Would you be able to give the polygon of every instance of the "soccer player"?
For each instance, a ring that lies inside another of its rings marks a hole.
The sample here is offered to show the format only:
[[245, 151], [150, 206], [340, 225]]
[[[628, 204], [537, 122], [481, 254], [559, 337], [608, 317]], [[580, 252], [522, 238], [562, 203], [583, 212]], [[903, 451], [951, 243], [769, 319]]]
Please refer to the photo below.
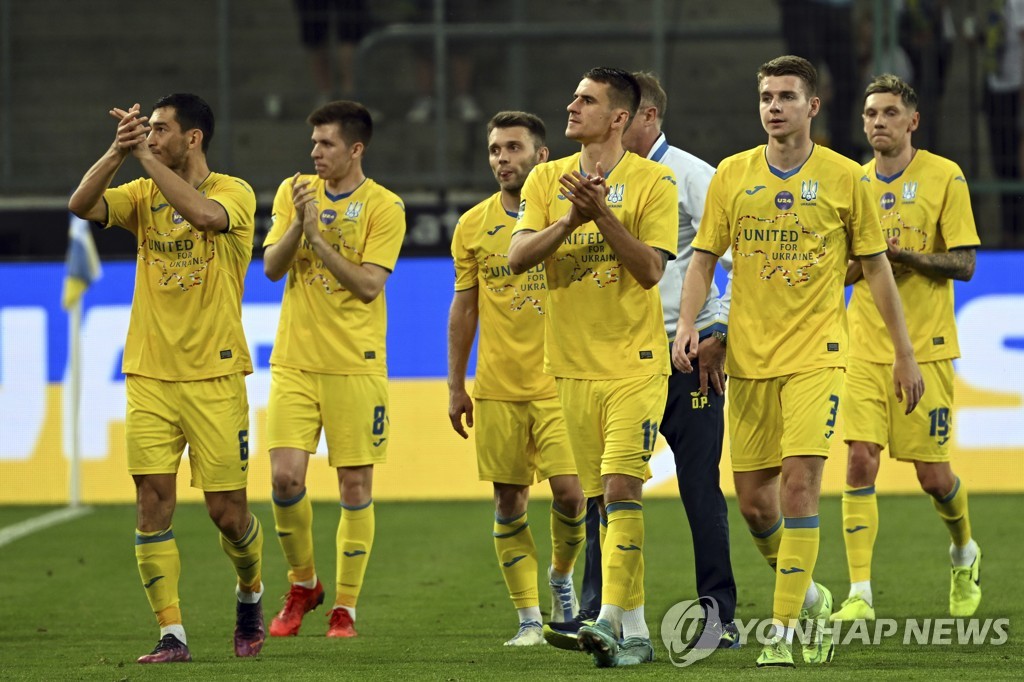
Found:
[[773, 611], [776, 633], [758, 657], [757, 666], [793, 666], [791, 646], [797, 620], [804, 622], [803, 660], [816, 664], [830, 661], [834, 647], [827, 620], [833, 609], [830, 591], [811, 580], [819, 546], [818, 506], [821, 476], [838, 412], [848, 341], [842, 282], [849, 255], [859, 259], [896, 351], [892, 370], [896, 396], [912, 411], [924, 388], [907, 333], [868, 182], [858, 164], [811, 142], [810, 125], [820, 108], [815, 68], [802, 57], [782, 56], [763, 64], [757, 74], [761, 121], [768, 136], [767, 144], [722, 160], [710, 185], [704, 215], [693, 245], [695, 252], [684, 283], [673, 361], [681, 371], [692, 371], [700, 336], [693, 322], [708, 293], [716, 260], [731, 246], [734, 264], [726, 370], [731, 379], [729, 419], [732, 462], [739, 505], [759, 550], [776, 572]]
[[[718, 607], [718, 622], [705, 621], [705, 626], [717, 632], [719, 647], [739, 647], [739, 635], [733, 622], [736, 608], [736, 586], [731, 566], [728, 526], [728, 508], [720, 486], [719, 466], [724, 432], [725, 375], [724, 368], [728, 327], [729, 297], [721, 295], [713, 282], [695, 321], [699, 334], [697, 372], [683, 373], [674, 369], [669, 377], [667, 401], [659, 429], [672, 449], [676, 465], [678, 487], [691, 530], [698, 595], [716, 600]], [[668, 264], [659, 287], [666, 332], [670, 341], [675, 338], [682, 284], [693, 253], [692, 244], [704, 212], [704, 200], [715, 169], [697, 157], [669, 144], [662, 128], [668, 98], [657, 78], [649, 72], [634, 72], [641, 89], [641, 108], [622, 138], [625, 149], [672, 168], [678, 183], [678, 244], [676, 258]], [[720, 262], [731, 271], [731, 254], [726, 252]]]
[[[178, 93], [160, 98], [147, 118], [138, 105], [108, 112], [119, 122], [114, 143], [86, 173], [68, 205], [79, 217], [132, 231], [139, 245], [134, 295], [122, 366], [127, 392], [126, 438], [128, 467], [137, 488], [136, 558], [146, 595], [160, 625], [160, 639], [154, 651], [137, 659], [140, 664], [191, 661], [179, 605], [180, 560], [172, 524], [176, 500], [176, 471], [187, 443], [193, 486], [203, 491], [209, 515], [220, 531], [220, 542], [237, 573], [235, 647], [236, 656], [257, 656], [264, 642], [261, 570], [263, 535], [259, 520], [248, 510], [246, 492], [248, 461], [248, 405], [244, 376], [253, 370], [241, 322], [242, 283], [251, 257], [256, 200], [250, 186], [241, 179], [209, 171], [206, 154], [214, 132], [214, 116], [209, 106], [197, 95]], [[130, 154], [147, 176], [110, 189], [114, 175]]]
[[[572, 622], [578, 607], [572, 580], [573, 568], [585, 537], [583, 497], [553, 377], [543, 374], [544, 314], [548, 304], [544, 268], [541, 263], [522, 274], [512, 276], [506, 255], [520, 204], [521, 187], [534, 166], [548, 159], [544, 124], [535, 114], [507, 110], [492, 117], [487, 126], [489, 163], [501, 190], [463, 214], [451, 240], [457, 280], [448, 323], [449, 418], [456, 432], [468, 439], [467, 426], [477, 428], [476, 443], [479, 479], [493, 482], [495, 509], [493, 536], [499, 566], [519, 617], [519, 630], [506, 646], [530, 646], [544, 643], [537, 585], [538, 558], [527, 516], [529, 486], [536, 480], [548, 480], [553, 496], [550, 519], [552, 554], [548, 575], [554, 621]], [[479, 359], [474, 387], [475, 406], [465, 387], [467, 364], [479, 321]]]
[[607, 525], [603, 556], [602, 605], [595, 625], [580, 628], [579, 641], [601, 667], [632, 665], [653, 660], [653, 650], [644, 617], [643, 564], [644, 533], [642, 491], [665, 403], [670, 364], [657, 285], [677, 247], [676, 180], [670, 169], [624, 150], [621, 137], [640, 104], [640, 88], [634, 76], [624, 70], [600, 67], [585, 73], [569, 104], [566, 137], [582, 144], [580, 153], [535, 167], [523, 187], [519, 216], [509, 254], [510, 269], [518, 275], [543, 262], [549, 291], [545, 328], [545, 372], [554, 376], [584, 494], [589, 498], [602, 496]]
[[288, 274], [277, 335], [271, 358], [271, 388], [268, 406], [267, 436], [272, 468], [272, 499], [277, 534], [289, 566], [290, 591], [269, 629], [272, 636], [296, 636], [305, 614], [324, 602], [324, 589], [316, 574], [312, 538], [312, 508], [305, 485], [310, 453], [316, 452], [322, 428], [326, 434], [329, 464], [337, 470], [341, 509], [337, 533], [336, 591], [327, 637], [354, 637], [357, 602], [374, 539], [375, 525], [372, 485], [374, 465], [385, 461], [389, 434], [388, 393], [385, 345], [386, 319], [385, 284], [396, 263], [405, 232], [404, 204], [398, 196], [365, 176], [362, 165], [374, 124], [364, 105], [349, 101], [334, 101], [317, 108], [309, 115], [315, 175], [298, 174], [281, 182], [274, 201], [271, 229], [265, 241], [264, 272], [273, 282]]
[[883, 325], [857, 262], [849, 263], [847, 283], [855, 283], [849, 310], [852, 342], [842, 412], [848, 451], [846, 489], [843, 495], [843, 526], [851, 584], [849, 596], [832, 620], [875, 619], [871, 581], [871, 562], [879, 521], [875, 485], [882, 449], [888, 445], [890, 458], [913, 462], [921, 488], [932, 497], [933, 505], [950, 532], [952, 571], [949, 606], [952, 617], [971, 617], [980, 603], [980, 548], [972, 538], [966, 488], [950, 467], [949, 442], [952, 436], [953, 376], [952, 359], [959, 356], [953, 304], [953, 280], [970, 281], [975, 269], [975, 250], [979, 243], [964, 174], [954, 162], [913, 147], [912, 136], [920, 121], [915, 90], [898, 77], [888, 74], [877, 77], [867, 88], [863, 113], [864, 132], [874, 151], [874, 159], [864, 166], [888, 243], [887, 256], [893, 268], [915, 353], [929, 389], [915, 413], [905, 414], [886, 379], [894, 359], [893, 347], [882, 334]]

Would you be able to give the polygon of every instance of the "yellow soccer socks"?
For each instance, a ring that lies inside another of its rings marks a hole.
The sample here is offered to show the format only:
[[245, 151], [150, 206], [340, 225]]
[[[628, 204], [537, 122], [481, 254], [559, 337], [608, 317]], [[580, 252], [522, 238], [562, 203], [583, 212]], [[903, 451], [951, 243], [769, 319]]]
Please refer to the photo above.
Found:
[[250, 514], [250, 519], [248, 527], [242, 537], [234, 541], [221, 534], [220, 541], [222, 548], [233, 564], [238, 578], [238, 591], [243, 594], [260, 594], [262, 590], [261, 580], [263, 537], [262, 527], [255, 514]]
[[571, 574], [576, 560], [582, 548], [586, 536], [585, 519], [586, 515], [585, 508], [575, 518], [563, 514], [555, 505], [551, 506], [551, 514], [552, 567], [555, 572], [565, 575]]
[[968, 509], [968, 496], [966, 487], [962, 485], [961, 480], [957, 476], [953, 489], [942, 499], [932, 498], [934, 506], [948, 528], [954, 547], [963, 547], [969, 544], [972, 538]]
[[538, 564], [536, 547], [525, 511], [521, 516], [510, 518], [500, 518], [496, 514], [493, 529], [494, 545], [499, 564], [512, 601], [517, 609], [535, 608], [539, 606], [539, 598], [537, 586], [537, 578]]
[[773, 572], [776, 570], [777, 561], [782, 535], [783, 520], [781, 516], [776, 523], [771, 527], [763, 531], [757, 531], [750, 529], [753, 541], [758, 550], [767, 561]]
[[311, 503], [305, 488], [293, 498], [285, 500], [273, 499], [273, 509], [276, 533], [289, 566], [288, 577], [290, 583], [303, 585], [309, 588], [315, 587], [315, 567], [312, 534], [313, 515]]
[[[180, 574], [180, 557], [172, 529], [149, 532], [135, 531], [135, 550], [139, 571], [148, 600], [162, 630], [161, 635], [165, 634], [162, 629], [171, 626], [181, 626], [182, 620], [179, 605], [178, 585]], [[179, 640], [184, 641], [183, 633]]]
[[337, 562], [335, 607], [346, 607], [354, 618], [354, 611], [364, 580], [365, 572], [375, 537], [375, 518], [374, 505], [372, 499], [363, 506], [353, 507], [342, 504], [336, 539], [337, 543]]
[[785, 627], [792, 627], [798, 619], [811, 583], [818, 553], [820, 537], [819, 517], [816, 515], [807, 517], [785, 517], [778, 552], [776, 579], [773, 609], [773, 617]]
[[878, 530], [879, 517], [875, 485], [845, 490], [842, 497], [843, 527], [850, 579], [851, 583], [856, 583], [870, 581], [873, 550]]
[[644, 578], [643, 548], [645, 532], [642, 503], [635, 500], [624, 500], [606, 504], [607, 527], [606, 536], [603, 542], [602, 563], [603, 576], [602, 595], [602, 619], [607, 605], [625, 610], [632, 610], [644, 604], [643, 582]]

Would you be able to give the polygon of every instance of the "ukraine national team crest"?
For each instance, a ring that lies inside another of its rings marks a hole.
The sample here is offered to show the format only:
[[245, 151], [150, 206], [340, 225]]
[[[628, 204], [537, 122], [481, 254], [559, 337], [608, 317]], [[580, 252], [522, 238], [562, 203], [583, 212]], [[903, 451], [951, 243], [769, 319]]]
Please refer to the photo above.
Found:
[[818, 182], [814, 180], [801, 181], [801, 197], [804, 202], [814, 202], [816, 199], [818, 188]]
[[903, 183], [902, 196], [903, 201], [907, 202], [915, 200], [919, 182], [913, 181]]
[[607, 201], [613, 204], [619, 204], [623, 202], [624, 188], [624, 183], [620, 184], [615, 184], [610, 187], [610, 189]]
[[364, 205], [364, 202], [358, 202], [354, 201], [349, 203], [345, 213], [345, 218], [354, 220], [358, 218]]

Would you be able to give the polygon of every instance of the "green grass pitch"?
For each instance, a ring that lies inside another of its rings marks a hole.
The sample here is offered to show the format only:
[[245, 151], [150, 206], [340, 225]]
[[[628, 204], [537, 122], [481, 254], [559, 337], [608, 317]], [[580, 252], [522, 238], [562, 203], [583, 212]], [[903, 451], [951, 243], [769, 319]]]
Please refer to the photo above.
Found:
[[[0, 680], [155, 680], [478, 679], [562, 680], [592, 678], [704, 678], [772, 675], [753, 667], [760, 647], [754, 642], [737, 651], [720, 651], [682, 671], [671, 664], [659, 634], [662, 616], [676, 602], [695, 597], [689, 532], [679, 501], [657, 499], [646, 502], [646, 611], [658, 660], [634, 669], [596, 670], [588, 656], [544, 647], [513, 649], [501, 646], [516, 630], [516, 617], [496, 565], [491, 539], [492, 507], [490, 502], [378, 503], [376, 541], [358, 611], [358, 639], [327, 641], [325, 606], [307, 616], [298, 638], [269, 639], [259, 659], [235, 660], [231, 646], [234, 607], [233, 574], [202, 506], [184, 505], [177, 510], [174, 527], [182, 558], [182, 608], [194, 663], [140, 667], [133, 660], [153, 647], [158, 633], [139, 581], [133, 550], [134, 509], [127, 506], [97, 507], [92, 514], [16, 541], [0, 549]], [[798, 665], [794, 675], [821, 678], [860, 677], [890, 679], [1006, 678], [1020, 674], [1024, 645], [1018, 628], [1024, 621], [1024, 594], [1016, 588], [1024, 558], [1024, 495], [976, 495], [971, 497], [971, 518], [976, 538], [984, 549], [983, 596], [978, 618], [1009, 618], [1009, 639], [1002, 645], [905, 646], [900, 636], [875, 645], [851, 644], [837, 649], [835, 660], [824, 669]], [[881, 530], [875, 553], [873, 585], [878, 618], [904, 618], [948, 618], [948, 535], [926, 496], [880, 498]], [[739, 619], [769, 617], [774, 578], [755, 549], [731, 499], [733, 560], [739, 591]], [[823, 499], [821, 548], [815, 575], [842, 601], [848, 589], [838, 498]], [[267, 621], [276, 612], [287, 586], [283, 556], [275, 538], [269, 504], [253, 506], [268, 531], [264, 547]], [[319, 573], [332, 600], [337, 504], [315, 504], [315, 531]], [[546, 504], [532, 503], [529, 515], [542, 558], [549, 556]], [[46, 510], [37, 508], [1, 507], [0, 529]], [[549, 608], [546, 590], [542, 589], [542, 609]]]

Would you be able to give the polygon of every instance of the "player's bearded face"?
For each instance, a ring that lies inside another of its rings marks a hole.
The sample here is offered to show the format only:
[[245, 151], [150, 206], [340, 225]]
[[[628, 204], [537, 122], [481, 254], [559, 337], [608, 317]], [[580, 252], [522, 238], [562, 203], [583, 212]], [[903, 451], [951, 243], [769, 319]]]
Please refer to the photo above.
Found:
[[883, 154], [897, 153], [910, 144], [909, 136], [917, 127], [919, 118], [916, 112], [907, 108], [900, 95], [889, 93], [873, 93], [866, 98], [863, 115], [864, 131], [868, 141], [874, 150]]
[[513, 193], [519, 193], [530, 171], [540, 160], [540, 153], [530, 133], [525, 127], [517, 126], [505, 128], [495, 128], [489, 135], [488, 145], [489, 161], [492, 171], [502, 190]]
[[147, 138], [146, 143], [161, 162], [169, 168], [176, 170], [185, 166], [188, 150], [188, 131], [182, 131], [172, 109], [164, 107], [154, 110], [150, 118], [151, 130]]

